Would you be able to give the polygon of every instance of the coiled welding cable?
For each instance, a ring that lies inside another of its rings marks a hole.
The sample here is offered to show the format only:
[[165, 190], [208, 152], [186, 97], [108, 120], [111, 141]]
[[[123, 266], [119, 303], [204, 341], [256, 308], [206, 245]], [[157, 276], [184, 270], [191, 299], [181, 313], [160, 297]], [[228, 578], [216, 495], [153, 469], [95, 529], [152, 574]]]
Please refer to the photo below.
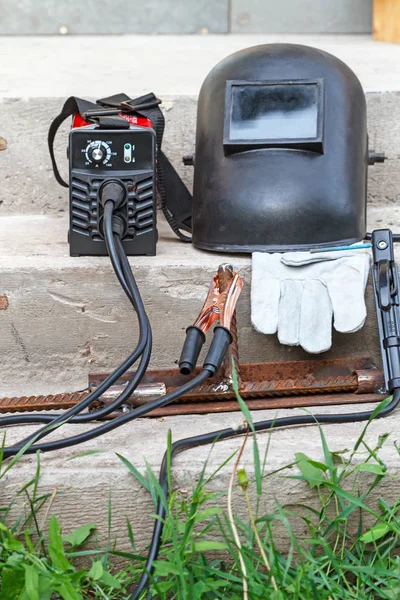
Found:
[[[148, 366], [151, 355], [152, 339], [151, 327], [134, 276], [130, 277], [130, 285], [127, 284], [116, 247], [115, 240], [120, 238], [113, 232], [113, 202], [107, 202], [104, 211], [104, 230], [107, 249], [116, 275], [138, 316], [139, 326], [139, 340], [136, 348], [127, 360], [93, 392], [72, 408], [61, 414], [31, 413], [0, 418], [0, 426], [8, 425], [34, 423], [48, 423], [52, 426], [39, 430], [24, 440], [19, 444], [24, 445], [33, 438], [37, 440], [49, 434], [61, 422], [78, 423], [88, 422], [106, 416], [115, 410], [129, 398], [140, 382]], [[137, 361], [141, 357], [138, 369], [121, 394], [108, 406], [98, 410], [94, 413], [78, 415], [94, 401], [99, 399], [102, 394]]]
[[[145, 415], [155, 409], [164, 406], [190, 391], [202, 383], [213, 374], [209, 369], [203, 369], [195, 378], [174, 391], [135, 409], [115, 419], [95, 428], [77, 435], [47, 443], [37, 443], [40, 438], [52, 432], [55, 426], [63, 424], [67, 415], [71, 410], [54, 418], [54, 415], [18, 415], [0, 419], [0, 425], [19, 423], [30, 423], [32, 418], [38, 421], [49, 423], [49, 425], [36, 432], [23, 441], [4, 449], [3, 457], [7, 458], [22, 450], [29, 441], [35, 441], [32, 445], [25, 449], [25, 453], [31, 454], [39, 450], [44, 452], [56, 450], [75, 445], [88, 441], [106, 433], [130, 421]], [[142, 301], [130, 265], [123, 248], [120, 238], [117, 234], [108, 235], [110, 230], [107, 229], [108, 242], [113, 259], [116, 266], [117, 277], [121, 279], [121, 285], [133, 295], [137, 292], [136, 303], [139, 311]], [[93, 414], [76, 416], [67, 421], [68, 423], [81, 422], [83, 417], [87, 420], [93, 420]], [[127, 389], [123, 393], [124, 398], [131, 394], [128, 383]], [[100, 411], [95, 411], [94, 418], [98, 415]], [[107, 217], [111, 215], [111, 211], [107, 210]]]
[[[339, 424], [355, 422], [369, 421], [374, 414], [374, 410], [357, 413], [302, 415], [280, 418], [273, 420], [266, 420], [254, 423], [254, 431], [259, 432], [284, 427], [324, 424]], [[169, 459], [183, 451], [214, 443], [242, 435], [247, 431], [247, 425], [238, 429], [229, 428], [178, 440], [172, 444], [169, 457], [167, 450], [164, 455], [159, 476], [159, 482], [165, 498], [168, 496], [168, 476], [167, 471]], [[154, 568], [153, 563], [157, 558], [161, 543], [161, 540], [166, 513], [163, 499], [159, 498], [158, 502], [151, 543], [143, 573], [137, 587], [129, 600], [138, 600], [150, 583], [150, 578]], [[392, 400], [377, 414], [375, 418], [382, 418], [391, 414], [400, 403], [400, 389], [396, 388], [393, 392]]]

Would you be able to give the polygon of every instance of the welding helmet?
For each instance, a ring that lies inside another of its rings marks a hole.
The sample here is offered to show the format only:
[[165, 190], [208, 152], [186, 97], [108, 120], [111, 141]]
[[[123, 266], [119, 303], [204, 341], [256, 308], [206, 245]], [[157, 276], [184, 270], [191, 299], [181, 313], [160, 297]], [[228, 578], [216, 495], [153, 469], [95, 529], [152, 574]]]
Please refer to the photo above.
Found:
[[220, 62], [209, 74], [202, 85], [198, 103], [193, 202], [193, 243], [201, 249], [230, 252], [281, 251], [347, 244], [363, 239], [366, 232], [366, 192], [368, 157], [365, 96], [358, 78], [342, 61], [323, 51], [305, 46], [288, 44], [267, 44], [246, 49], [235, 53]]

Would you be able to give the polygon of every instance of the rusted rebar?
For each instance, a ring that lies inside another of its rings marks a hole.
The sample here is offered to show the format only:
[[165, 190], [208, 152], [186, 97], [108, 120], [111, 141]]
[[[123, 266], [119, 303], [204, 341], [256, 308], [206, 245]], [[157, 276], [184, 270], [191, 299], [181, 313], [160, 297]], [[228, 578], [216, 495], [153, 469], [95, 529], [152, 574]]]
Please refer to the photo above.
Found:
[[[375, 368], [369, 357], [349, 357], [345, 359], [323, 359], [308, 361], [294, 361], [271, 363], [241, 364], [241, 376], [240, 393], [248, 404], [255, 409], [263, 407], [289, 407], [292, 402], [291, 397], [296, 397], [295, 405], [314, 405], [334, 402], [338, 404], [349, 402], [352, 397], [354, 402], [371, 401], [384, 385], [383, 371]], [[219, 374], [177, 400], [167, 412], [157, 411], [154, 416], [162, 414], [184, 414], [222, 411], [221, 401], [226, 403], [226, 409], [235, 410], [235, 395], [233, 389], [227, 384], [225, 371]], [[74, 406], [100, 385], [109, 374], [90, 374], [88, 390], [78, 392], [53, 395], [28, 396], [9, 398], [0, 398], [0, 413], [67, 409]], [[130, 406], [139, 406], [154, 398], [179, 388], [188, 379], [177, 369], [159, 369], [148, 371], [135, 392], [125, 403]], [[93, 410], [114, 401], [121, 392], [132, 374], [128, 372], [92, 405]]]
[[74, 406], [82, 400], [87, 397], [89, 392], [86, 390], [81, 392], [40, 395], [36, 396], [8, 397], [0, 398], [0, 413], [26, 412], [50, 410], [61, 410], [68, 409]]

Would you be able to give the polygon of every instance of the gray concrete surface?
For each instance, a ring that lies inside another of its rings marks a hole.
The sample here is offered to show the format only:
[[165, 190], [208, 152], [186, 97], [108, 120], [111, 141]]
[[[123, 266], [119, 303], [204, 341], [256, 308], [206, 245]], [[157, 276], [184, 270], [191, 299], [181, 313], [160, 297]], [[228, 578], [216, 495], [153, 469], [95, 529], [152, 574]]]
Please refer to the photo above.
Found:
[[[7, 295], [7, 305], [0, 313], [0, 396], [72, 391], [86, 388], [88, 373], [114, 369], [133, 348], [138, 333], [135, 317], [116, 281], [107, 258], [69, 258], [66, 237], [68, 226], [66, 217], [46, 216], [0, 217], [0, 295]], [[242, 362], [269, 361], [310, 357], [299, 348], [279, 346], [275, 336], [265, 336], [254, 332], [250, 320], [250, 285], [251, 271], [250, 258], [244, 255], [234, 257], [200, 251], [190, 246], [183, 247], [160, 218], [160, 240], [157, 257], [131, 257], [131, 262], [148, 311], [154, 334], [152, 367], [172, 367], [179, 357], [186, 327], [194, 321], [204, 301], [210, 281], [220, 263], [228, 259], [243, 276], [245, 284], [238, 306], [240, 353]], [[367, 323], [361, 331], [352, 335], [334, 334], [334, 346], [327, 356], [370, 355], [379, 362], [379, 349], [372, 293], [369, 287], [367, 297], [369, 312]], [[391, 206], [372, 206], [369, 212], [369, 228], [389, 226], [400, 232], [400, 209]]]
[[231, 0], [231, 31], [237, 33], [263, 32], [302, 33], [363, 33], [370, 32], [372, 28], [372, 0], [318, 0], [282, 0], [278, 3], [273, 0]]
[[[154, 510], [149, 496], [116, 457], [116, 452], [130, 460], [144, 475], [146, 459], [157, 473], [166, 445], [167, 432], [171, 428], [173, 440], [240, 424], [242, 420], [240, 412], [227, 414], [153, 419], [142, 419], [80, 446], [42, 455], [39, 493], [59, 491], [49, 513], [57, 514], [65, 533], [85, 523], [97, 523], [100, 540], [104, 545], [107, 534], [107, 518], [109, 494], [112, 501], [112, 537], [118, 539], [118, 549], [130, 551], [125, 519], [130, 519], [138, 549], [142, 550], [150, 540], [152, 525], [151, 515]], [[290, 464], [296, 452], [303, 452], [318, 461], [324, 459], [317, 427], [283, 429], [272, 434], [266, 469], [266, 474]], [[302, 503], [316, 507], [318, 503], [316, 490], [310, 490], [305, 483], [285, 476], [299, 474], [296, 468], [265, 478], [260, 510], [265, 513], [274, 509], [275, 499], [282, 503]], [[193, 488], [210, 450], [209, 446], [181, 453], [174, 461], [174, 488], [187, 497]], [[381, 456], [392, 475], [399, 475], [399, 458], [393, 442], [399, 442], [399, 411], [390, 417], [376, 421], [370, 427], [365, 439], [371, 448], [376, 447], [380, 435], [390, 432], [390, 436], [382, 450]], [[35, 475], [36, 457], [25, 457], [2, 481], [0, 492], [0, 505], [4, 505], [12, 495]], [[323, 426], [329, 447], [333, 452], [352, 448], [363, 427], [362, 423]], [[242, 439], [219, 442], [211, 452], [206, 471], [207, 477], [241, 446]], [[222, 494], [215, 502], [226, 507], [226, 491], [233, 466], [231, 460], [207, 486], [207, 490]], [[398, 498], [398, 477], [386, 477], [384, 482], [373, 491], [370, 501], [373, 506], [381, 496], [389, 504]], [[32, 431], [32, 427], [19, 427], [7, 431], [7, 444], [20, 440]], [[249, 441], [242, 462], [250, 479], [254, 475], [252, 443]], [[254, 421], [296, 413], [292, 411], [265, 411], [253, 413]], [[242, 495], [237, 491], [234, 496], [234, 512], [248, 522]], [[85, 430], [88, 426], [68, 425], [64, 429], [50, 436], [71, 435]], [[12, 509], [10, 520], [22, 511], [29, 509], [22, 494]], [[363, 410], [358, 406], [330, 407], [323, 412], [353, 412]], [[276, 538], [282, 551], [288, 548], [288, 539], [283, 530], [278, 530]], [[293, 529], [301, 538], [307, 533], [300, 519], [294, 519]], [[260, 454], [264, 455], [269, 434], [258, 434]], [[371, 479], [371, 475], [363, 473], [358, 485], [360, 494]], [[78, 453], [100, 449], [103, 453], [72, 459]], [[362, 451], [355, 456], [355, 464], [365, 459]], [[357, 522], [358, 516], [352, 515], [348, 524], [351, 531], [353, 517]], [[42, 517], [47, 509], [45, 505], [41, 511]]]
[[[130, 94], [154, 91], [161, 96], [197, 95], [205, 76], [221, 59], [238, 50], [258, 44], [283, 42], [310, 45], [331, 53], [345, 62], [356, 72], [366, 91], [400, 91], [400, 45], [373, 41], [369, 35], [312, 35], [254, 34], [250, 35], [154, 36], [55, 36], [0, 37], [0, 98], [44, 98], [55, 97], [66, 98], [71, 95], [79, 95], [83, 97], [100, 97], [123, 90]], [[93, 54], [99, 46], [102, 51], [101, 61], [93, 61]]]
[[[0, 34], [14, 35], [35, 34], [101, 34], [138, 33], [145, 34], [198, 33], [202, 30], [218, 33], [226, 33], [228, 29], [228, 0], [147, 0], [145, 4], [139, 0], [135, 0], [127, 3], [120, 0], [111, 2], [107, 0], [88, 0], [84, 3], [77, 0], [62, 3], [55, 0], [20, 0], [16, 3], [10, 3], [6, 0], [0, 0]], [[103, 46], [97, 46], [98, 52], [93, 55], [94, 60], [102, 60]], [[355, 28], [359, 19], [355, 18]]]
[[136, 0], [127, 5], [120, 0], [112, 3], [108, 0], [89, 0], [83, 4], [77, 0], [66, 3], [53, 0], [21, 0], [16, 4], [11, 4], [5, 0], [0, 0], [0, 33], [9, 35], [38, 34], [87, 34], [138, 33], [143, 34], [217, 32], [272, 32], [361, 33], [372, 32], [372, 0], [322, 0], [318, 3], [311, 0], [284, 0], [277, 4], [274, 0], [252, 0], [248, 3], [241, 0], [160, 0], [148, 0], [145, 5]]

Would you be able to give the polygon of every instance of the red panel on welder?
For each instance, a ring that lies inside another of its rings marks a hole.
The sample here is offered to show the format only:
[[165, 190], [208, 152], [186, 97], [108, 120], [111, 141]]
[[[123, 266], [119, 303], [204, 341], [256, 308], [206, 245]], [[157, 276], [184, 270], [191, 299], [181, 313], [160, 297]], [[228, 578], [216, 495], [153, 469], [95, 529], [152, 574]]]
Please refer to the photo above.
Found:
[[[138, 126], [152, 128], [152, 123], [149, 119], [145, 117], [132, 115], [128, 115], [123, 113], [119, 113], [119, 116], [125, 119], [132, 125], [136, 125]], [[92, 124], [91, 122], [87, 121], [79, 114], [75, 114], [73, 118], [72, 128], [78, 128]]]

